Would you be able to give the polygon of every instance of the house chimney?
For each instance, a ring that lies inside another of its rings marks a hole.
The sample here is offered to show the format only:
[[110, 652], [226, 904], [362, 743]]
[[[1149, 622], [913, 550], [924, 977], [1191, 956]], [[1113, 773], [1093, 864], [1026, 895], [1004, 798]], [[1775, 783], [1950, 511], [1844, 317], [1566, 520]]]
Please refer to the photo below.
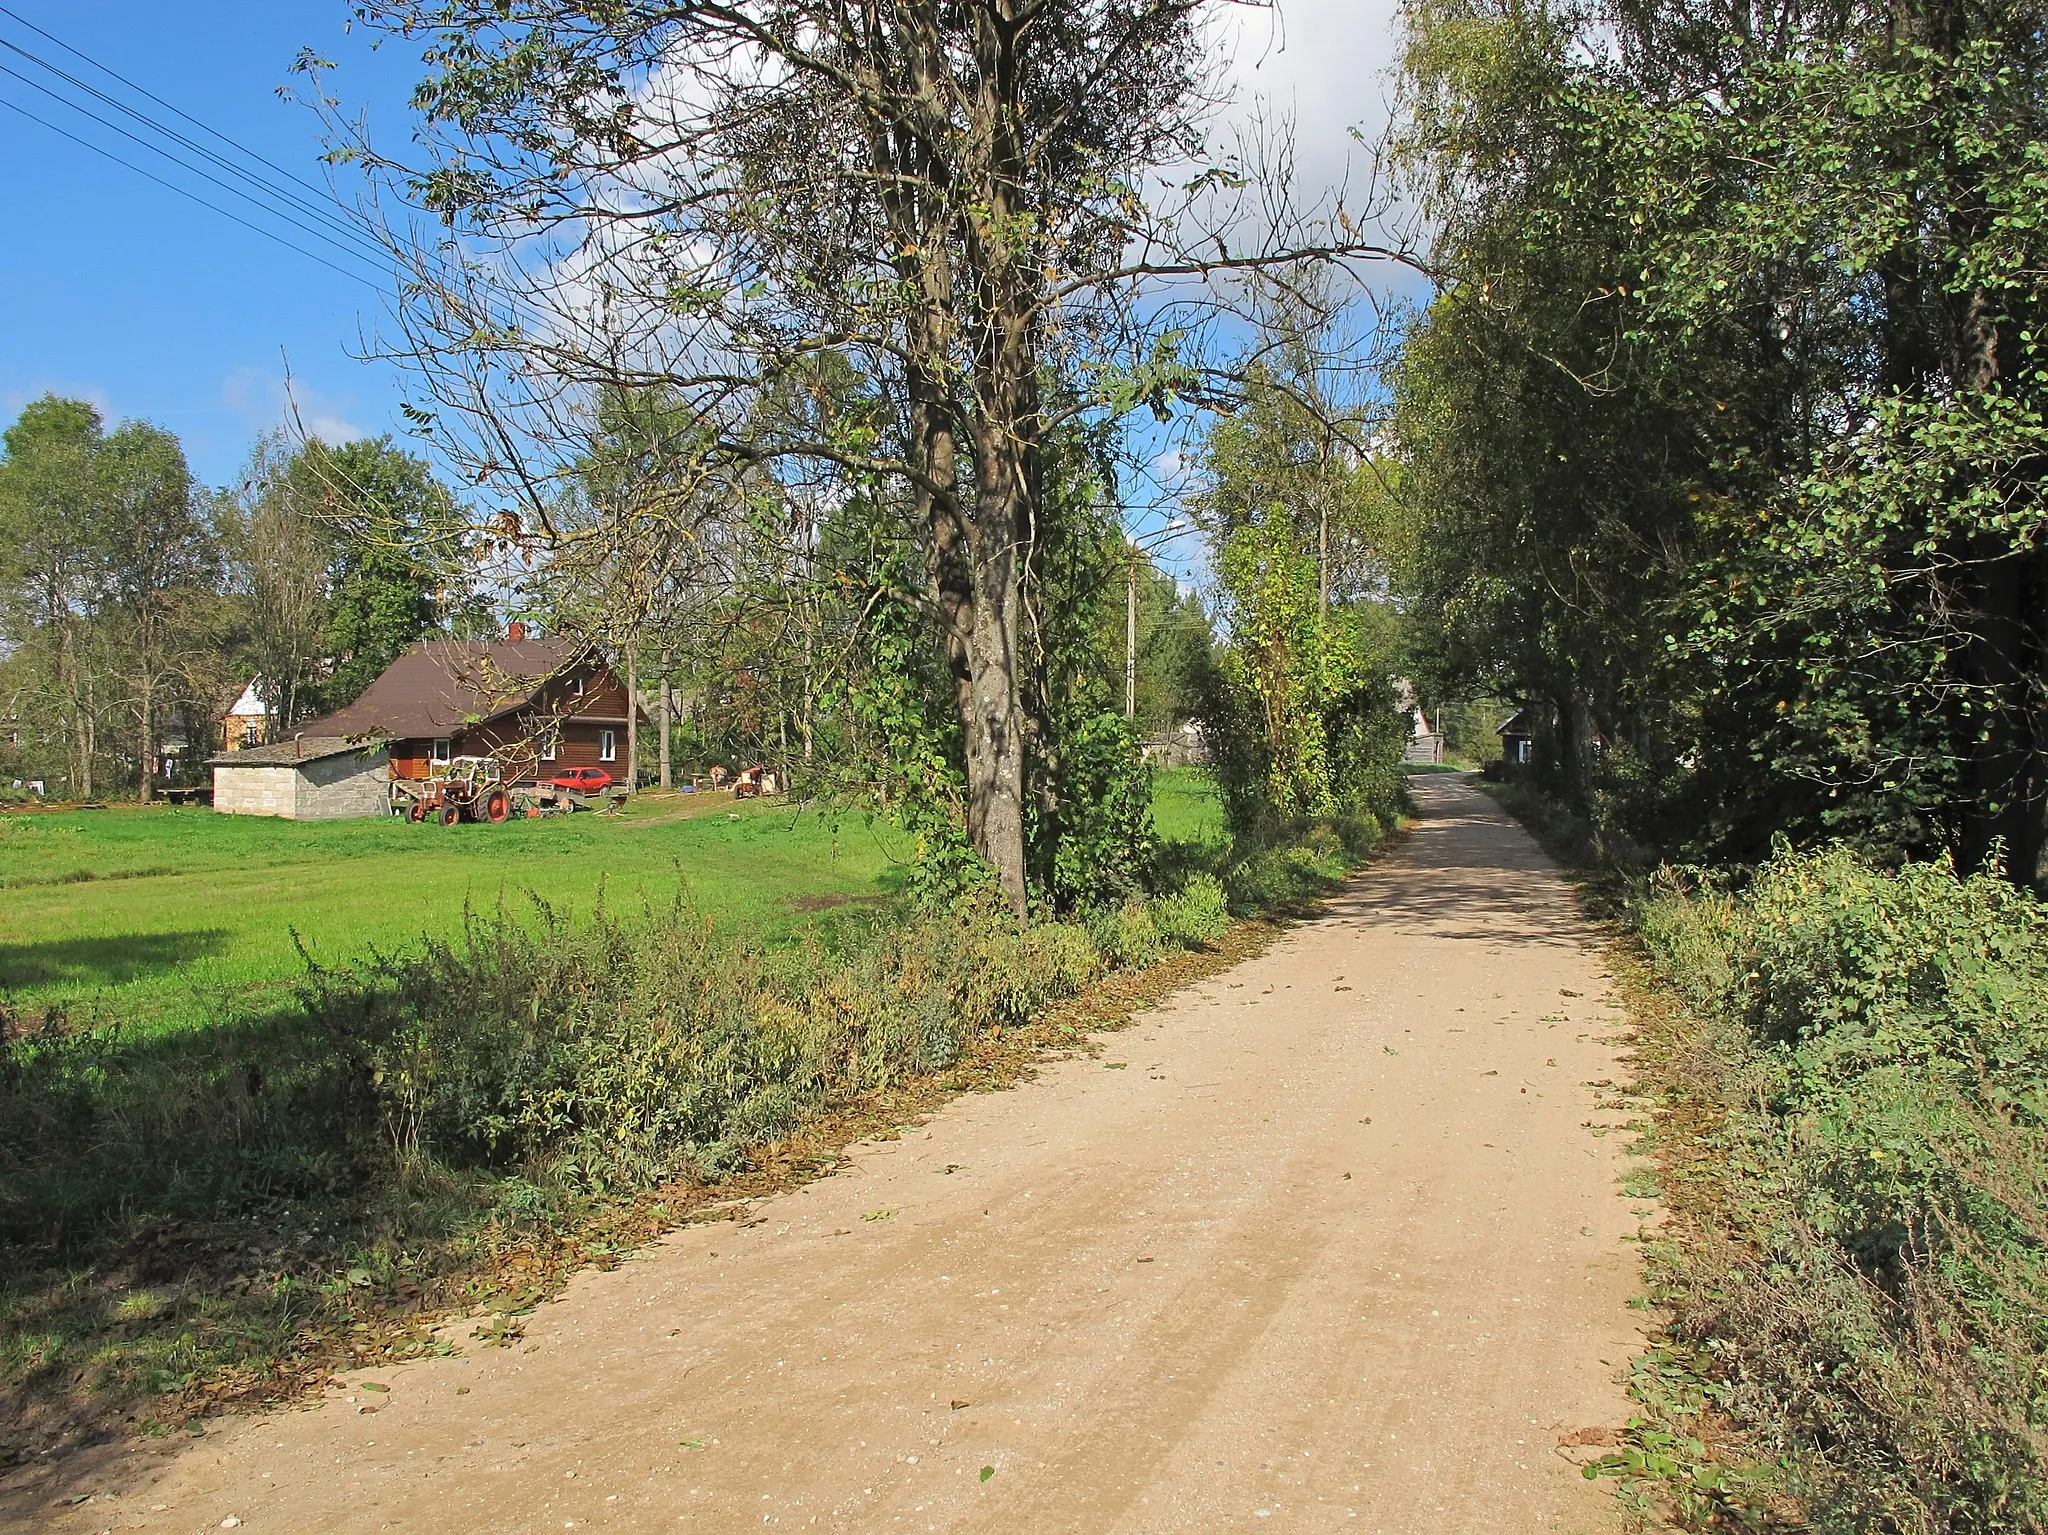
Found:
[[513, 621], [507, 627], [506, 636], [507, 640], [514, 643], [523, 642], [527, 637], [527, 627], [523, 622]]

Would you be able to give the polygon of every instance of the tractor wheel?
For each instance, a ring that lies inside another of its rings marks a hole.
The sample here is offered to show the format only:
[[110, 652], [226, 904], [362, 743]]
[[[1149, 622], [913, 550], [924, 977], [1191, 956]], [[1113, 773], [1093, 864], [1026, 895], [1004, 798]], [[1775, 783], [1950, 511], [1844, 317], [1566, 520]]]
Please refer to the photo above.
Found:
[[485, 806], [485, 817], [493, 824], [503, 823], [508, 817], [510, 809], [509, 796], [502, 790], [494, 790], [488, 795]]
[[411, 805], [408, 815], [409, 820], [414, 823], [421, 823], [426, 819], [427, 808], [423, 801], [414, 800]]
[[450, 804], [443, 807], [439, 814], [440, 824], [444, 826], [454, 826], [461, 820], [461, 811], [458, 806]]

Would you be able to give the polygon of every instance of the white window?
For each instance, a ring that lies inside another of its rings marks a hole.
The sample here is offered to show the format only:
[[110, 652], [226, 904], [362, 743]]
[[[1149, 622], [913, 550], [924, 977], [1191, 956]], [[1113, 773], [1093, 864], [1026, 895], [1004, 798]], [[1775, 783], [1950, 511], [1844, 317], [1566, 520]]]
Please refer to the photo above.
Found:
[[543, 762], [552, 762], [557, 759], [558, 749], [558, 733], [551, 729], [543, 733], [539, 745], [539, 760]]
[[451, 740], [447, 738], [440, 738], [433, 741], [432, 754], [432, 760], [436, 763], [448, 763], [451, 759]]
[[599, 735], [599, 755], [600, 761], [609, 762], [615, 760], [616, 754], [615, 733], [611, 730], [600, 730]]
[[261, 744], [262, 728], [261, 722], [253, 720], [244, 721], [243, 740], [243, 747], [248, 748], [255, 747]]

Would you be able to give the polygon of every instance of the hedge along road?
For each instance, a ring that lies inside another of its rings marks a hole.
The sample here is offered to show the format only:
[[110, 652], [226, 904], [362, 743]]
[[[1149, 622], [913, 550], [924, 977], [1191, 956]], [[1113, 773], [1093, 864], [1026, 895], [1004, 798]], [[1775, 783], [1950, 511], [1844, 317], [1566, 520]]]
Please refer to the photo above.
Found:
[[[760, 1204], [758, 1224], [693, 1226], [612, 1272], [584, 1274], [507, 1349], [460, 1339], [462, 1354], [352, 1375], [315, 1410], [229, 1421], [199, 1439], [122, 1445], [0, 1516], [53, 1530], [472, 1531], [829, 1529], [991, 1531], [1591, 1531], [1618, 1528], [1616, 1505], [1558, 1446], [1628, 1415], [1619, 1375], [1639, 1337], [1627, 1303], [1636, 1283], [1619, 1137], [1593, 1135], [1599, 1081], [1619, 1076], [1597, 939], [1534, 844], [1475, 790], [1440, 778], [1416, 783], [1426, 819], [1397, 851], [1255, 959], [1187, 990], [1088, 1057], [1062, 1059], [1016, 1091], [962, 1098], [901, 1139], [855, 1146], [849, 1170]], [[60, 1510], [53, 1494], [111, 1493]]]

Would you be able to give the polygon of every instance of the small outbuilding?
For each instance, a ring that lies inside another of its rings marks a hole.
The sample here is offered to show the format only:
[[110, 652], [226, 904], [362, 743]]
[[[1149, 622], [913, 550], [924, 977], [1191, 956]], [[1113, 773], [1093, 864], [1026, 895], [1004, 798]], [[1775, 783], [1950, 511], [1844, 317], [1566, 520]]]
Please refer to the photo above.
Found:
[[389, 813], [389, 753], [384, 745], [331, 736], [309, 736], [267, 746], [248, 747], [209, 758], [214, 784], [213, 806], [218, 812], [306, 820], [361, 818]]
[[1534, 733], [1534, 721], [1531, 706], [1524, 705], [1498, 727], [1496, 733], [1501, 742], [1504, 761], [1524, 766], [1533, 759]]

